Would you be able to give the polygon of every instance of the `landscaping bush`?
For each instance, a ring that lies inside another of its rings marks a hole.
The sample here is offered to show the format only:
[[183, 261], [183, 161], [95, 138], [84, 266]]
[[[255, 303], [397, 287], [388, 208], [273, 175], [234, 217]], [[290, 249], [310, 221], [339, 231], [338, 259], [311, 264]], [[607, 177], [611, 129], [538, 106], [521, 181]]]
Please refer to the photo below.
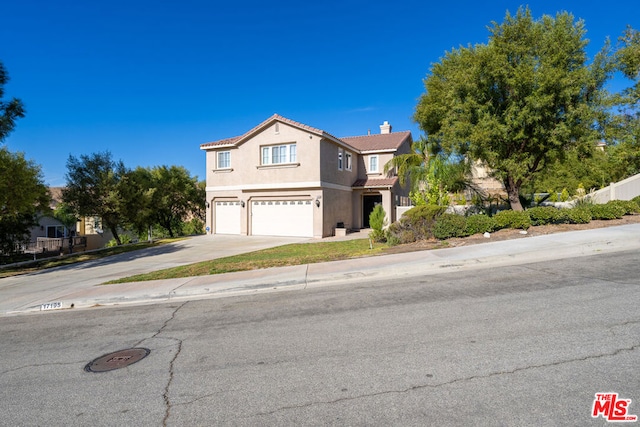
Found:
[[636, 213], [640, 213], [640, 206], [635, 201], [631, 200], [613, 200], [606, 203], [609, 205], [613, 205], [618, 206], [624, 210], [624, 215], [628, 215]]
[[639, 205], [640, 207], [640, 196], [637, 196], [630, 200], [632, 201]]
[[424, 205], [422, 206], [418, 206], [411, 209], [404, 213], [403, 217], [406, 217], [410, 222], [417, 223], [424, 220], [432, 220], [443, 213], [444, 213], [447, 208], [446, 206], [428, 205]]
[[435, 222], [435, 218], [443, 213], [447, 207], [430, 205], [424, 205], [415, 207], [404, 213], [400, 220], [391, 225], [387, 231], [387, 239], [390, 244], [401, 244], [414, 242], [420, 240], [428, 239], [433, 237], [432, 229]]
[[531, 224], [535, 226], [540, 225], [554, 224], [560, 222], [561, 222], [562, 216], [561, 212], [556, 208], [552, 206], [539, 206], [528, 209], [526, 212], [530, 215]]
[[369, 217], [369, 222], [372, 229], [369, 236], [371, 239], [377, 242], [382, 242], [386, 241], [385, 233], [383, 229], [386, 224], [386, 214], [381, 204], [377, 204], [374, 208]]
[[592, 205], [590, 208], [592, 219], [601, 220], [609, 220], [622, 218], [625, 213], [625, 209], [622, 207], [614, 203], [609, 202], [606, 204], [600, 204]]
[[527, 211], [520, 211], [506, 210], [498, 213], [494, 216], [494, 220], [496, 221], [497, 229], [509, 228], [518, 229], [522, 229], [527, 230], [531, 225], [531, 220]]
[[558, 222], [564, 222], [572, 224], [586, 224], [590, 222], [592, 218], [591, 210], [590, 210], [589, 206], [582, 206], [569, 209], [564, 209], [560, 210], [561, 216], [561, 220]]
[[497, 226], [494, 218], [483, 214], [479, 214], [477, 215], [472, 215], [466, 218], [466, 234], [471, 235], [479, 233], [492, 232], [496, 229]]
[[466, 230], [466, 219], [463, 215], [444, 213], [437, 218], [433, 227], [433, 234], [435, 238], [442, 240], [453, 237], [463, 237], [467, 235]]

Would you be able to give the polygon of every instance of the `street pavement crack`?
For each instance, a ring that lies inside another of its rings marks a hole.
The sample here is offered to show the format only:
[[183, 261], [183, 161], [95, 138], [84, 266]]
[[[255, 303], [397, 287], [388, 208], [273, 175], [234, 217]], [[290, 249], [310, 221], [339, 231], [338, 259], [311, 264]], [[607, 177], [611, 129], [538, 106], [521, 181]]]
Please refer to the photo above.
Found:
[[165, 414], [162, 425], [166, 426], [171, 413], [171, 409], [172, 407], [169, 394], [171, 385], [173, 381], [174, 377], [174, 364], [182, 349], [182, 340], [178, 340], [178, 348], [175, 354], [170, 363], [169, 370], [169, 378], [166, 385], [164, 390], [163, 397], [165, 404]]
[[354, 400], [391, 394], [402, 394], [424, 389], [435, 389], [453, 384], [481, 379], [485, 379], [503, 375], [508, 375], [530, 370], [557, 366], [569, 363], [579, 362], [607, 357], [614, 357], [621, 353], [634, 351], [640, 348], [640, 342], [630, 347], [618, 349], [612, 352], [578, 358], [543, 364], [527, 366], [504, 371], [493, 372], [483, 375], [476, 375], [468, 377], [454, 379], [450, 381], [436, 384], [421, 384], [398, 390], [387, 390], [378, 392], [340, 398], [335, 400], [311, 402], [283, 407], [271, 411], [254, 414], [253, 416], [258, 416], [271, 415], [283, 411], [311, 407], [317, 405], [329, 405]]
[[[170, 388], [174, 378], [174, 366], [177, 359], [181, 352], [182, 348], [183, 340], [173, 337], [167, 337], [167, 339], [174, 340], [177, 344], [177, 350], [174, 355], [169, 364], [169, 377], [163, 392], [163, 398], [165, 405], [165, 413], [163, 419], [162, 425], [166, 426], [171, 413]], [[151, 337], [140, 340], [135, 346], [140, 346], [145, 340], [156, 338], [163, 332], [170, 322], [174, 320], [177, 314], [183, 307], [190, 302], [186, 301], [175, 309], [172, 314], [163, 324]]]

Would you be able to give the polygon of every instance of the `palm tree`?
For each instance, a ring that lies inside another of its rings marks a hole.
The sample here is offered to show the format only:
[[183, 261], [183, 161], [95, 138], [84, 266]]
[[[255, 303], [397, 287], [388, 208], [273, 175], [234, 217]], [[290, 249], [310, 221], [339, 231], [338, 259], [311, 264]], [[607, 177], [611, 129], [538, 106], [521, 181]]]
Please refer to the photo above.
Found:
[[[384, 171], [388, 176], [395, 170], [401, 185], [405, 186], [409, 182], [411, 192], [423, 199], [425, 203], [434, 203], [438, 204], [444, 202], [448, 191], [455, 192], [461, 191], [468, 187], [468, 166], [464, 159], [455, 160], [444, 154], [439, 144], [421, 136], [417, 141], [412, 142], [411, 152], [393, 157], [390, 161], [385, 164]], [[431, 197], [426, 193], [431, 193]]]
[[412, 143], [410, 153], [394, 156], [390, 161], [385, 164], [384, 169], [385, 174], [389, 175], [395, 169], [401, 185], [405, 186], [409, 181], [412, 191], [418, 190], [421, 182], [425, 182], [428, 174], [428, 167], [432, 154], [430, 151], [433, 147], [429, 145], [426, 138], [422, 137]]

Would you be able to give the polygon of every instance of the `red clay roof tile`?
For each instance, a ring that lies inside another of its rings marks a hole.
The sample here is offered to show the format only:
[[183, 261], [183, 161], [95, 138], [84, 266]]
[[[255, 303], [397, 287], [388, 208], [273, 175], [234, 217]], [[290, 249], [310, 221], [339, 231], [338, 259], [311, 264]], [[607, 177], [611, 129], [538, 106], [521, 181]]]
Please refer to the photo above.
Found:
[[377, 187], [389, 187], [394, 185], [398, 181], [398, 177], [392, 177], [390, 178], [373, 178], [359, 179], [354, 182], [352, 186], [358, 188], [362, 187], [366, 188]]
[[407, 131], [395, 132], [387, 134], [378, 134], [350, 137], [338, 138], [327, 132], [284, 117], [277, 114], [275, 114], [269, 118], [242, 135], [211, 142], [201, 144], [200, 148], [204, 149], [217, 146], [234, 145], [238, 143], [276, 120], [324, 137], [328, 137], [351, 147], [357, 151], [367, 151], [396, 150], [407, 138], [411, 138], [411, 132]]

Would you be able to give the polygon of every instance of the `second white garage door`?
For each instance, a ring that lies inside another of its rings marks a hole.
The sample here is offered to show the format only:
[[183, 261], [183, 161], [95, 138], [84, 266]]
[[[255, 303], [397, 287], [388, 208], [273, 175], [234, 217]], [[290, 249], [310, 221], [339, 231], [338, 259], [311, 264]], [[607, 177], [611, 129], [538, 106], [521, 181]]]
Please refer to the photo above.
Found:
[[313, 203], [309, 200], [288, 200], [286, 201], [254, 201], [252, 204], [251, 220], [252, 228], [251, 234], [255, 235], [274, 236], [313, 237]]

